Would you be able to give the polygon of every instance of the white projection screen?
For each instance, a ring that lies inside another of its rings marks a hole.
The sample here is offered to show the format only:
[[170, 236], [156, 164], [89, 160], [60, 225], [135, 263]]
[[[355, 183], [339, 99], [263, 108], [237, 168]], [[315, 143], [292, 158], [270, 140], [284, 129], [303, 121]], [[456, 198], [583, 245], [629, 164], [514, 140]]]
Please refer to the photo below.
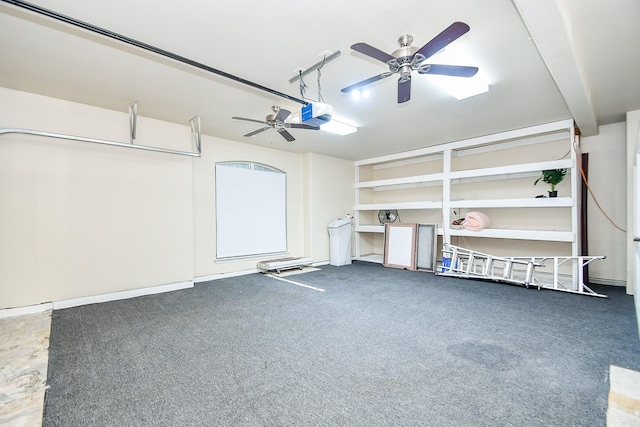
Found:
[[216, 165], [216, 258], [220, 259], [283, 252], [287, 251], [286, 220], [286, 173], [226, 166], [223, 162]]

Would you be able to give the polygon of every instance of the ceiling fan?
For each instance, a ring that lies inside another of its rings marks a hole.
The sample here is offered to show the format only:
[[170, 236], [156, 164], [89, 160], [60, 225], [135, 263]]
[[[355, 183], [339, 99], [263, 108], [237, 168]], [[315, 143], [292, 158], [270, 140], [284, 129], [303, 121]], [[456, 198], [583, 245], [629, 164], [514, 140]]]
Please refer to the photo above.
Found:
[[341, 89], [341, 92], [346, 93], [395, 74], [399, 74], [398, 85], [398, 103], [403, 103], [410, 100], [411, 94], [411, 74], [415, 69], [421, 74], [434, 74], [461, 77], [472, 77], [478, 72], [478, 67], [434, 64], [425, 64], [424, 61], [469, 31], [470, 27], [466, 24], [461, 22], [455, 22], [419, 49], [411, 46], [414, 37], [407, 35], [401, 36], [398, 41], [401, 47], [390, 55], [365, 43], [356, 43], [350, 47], [357, 51], [387, 64], [390, 70]]
[[292, 128], [314, 130], [319, 130], [321, 127], [306, 124], [292, 123], [286, 123], [285, 120], [290, 116], [291, 112], [285, 109], [282, 109], [277, 106], [272, 106], [273, 114], [267, 115], [264, 121], [257, 120], [239, 117], [232, 117], [232, 119], [245, 121], [262, 124], [266, 126], [244, 135], [246, 137], [251, 137], [272, 128], [276, 130], [279, 134], [289, 142], [295, 141], [295, 138], [287, 130], [288, 128]]

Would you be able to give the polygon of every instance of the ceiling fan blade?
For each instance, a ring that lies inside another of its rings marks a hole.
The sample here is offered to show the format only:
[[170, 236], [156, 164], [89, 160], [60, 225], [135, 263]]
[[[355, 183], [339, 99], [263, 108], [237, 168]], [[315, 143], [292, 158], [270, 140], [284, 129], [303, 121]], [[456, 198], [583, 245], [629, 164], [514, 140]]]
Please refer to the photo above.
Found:
[[263, 121], [251, 119], [239, 117], [232, 117], [232, 119], [246, 121], [254, 123], [264, 124], [268, 124], [264, 121]]
[[414, 55], [418, 54], [422, 55], [426, 58], [430, 57], [464, 34], [469, 31], [470, 27], [466, 24], [461, 22], [455, 22], [448, 27], [417, 51]]
[[417, 71], [421, 74], [432, 74], [452, 76], [461, 77], [473, 77], [478, 71], [478, 67], [464, 66], [447, 65], [433, 64], [424, 65]]
[[281, 129], [277, 131], [289, 142], [291, 142], [295, 141], [295, 139], [288, 131], [284, 129]]
[[284, 122], [289, 116], [292, 113], [288, 110], [284, 109], [279, 109], [275, 117], [275, 120], [278, 121]]
[[398, 103], [403, 103], [409, 101], [411, 97], [411, 76], [408, 76], [403, 82], [401, 77], [398, 81]]
[[379, 80], [383, 79], [392, 75], [394, 73], [387, 72], [385, 72], [381, 74], [362, 81], [341, 89], [341, 92], [346, 93]]
[[312, 130], [320, 130], [320, 126], [309, 125], [307, 124], [290, 123], [286, 123], [284, 127], [290, 128], [294, 128]]
[[365, 43], [356, 43], [351, 46], [352, 49], [385, 63], [396, 58], [380, 50]]
[[251, 137], [272, 128], [269, 126], [254, 131], [244, 135], [246, 137]]

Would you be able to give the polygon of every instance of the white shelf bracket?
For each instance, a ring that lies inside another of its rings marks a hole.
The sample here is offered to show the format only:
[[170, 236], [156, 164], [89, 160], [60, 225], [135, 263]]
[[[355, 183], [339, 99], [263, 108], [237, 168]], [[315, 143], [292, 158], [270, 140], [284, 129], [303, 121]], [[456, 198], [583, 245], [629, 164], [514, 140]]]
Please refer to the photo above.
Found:
[[200, 116], [194, 116], [190, 121], [191, 131], [191, 135], [192, 141], [196, 148], [198, 154], [202, 154], [201, 143], [201, 120]]
[[133, 146], [136, 136], [137, 116], [137, 101], [133, 101], [135, 102], [130, 106], [129, 107], [129, 112], [130, 142]]

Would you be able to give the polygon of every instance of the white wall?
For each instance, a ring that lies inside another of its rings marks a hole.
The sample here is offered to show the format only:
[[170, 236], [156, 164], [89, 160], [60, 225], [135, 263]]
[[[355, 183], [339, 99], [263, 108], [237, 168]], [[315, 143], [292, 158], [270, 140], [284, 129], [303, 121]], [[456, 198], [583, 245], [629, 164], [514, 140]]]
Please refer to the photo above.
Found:
[[303, 177], [303, 163], [301, 155], [207, 136], [203, 136], [203, 157], [193, 164], [194, 217], [194, 263], [195, 277], [204, 277], [224, 273], [255, 269], [257, 260], [232, 261], [216, 262], [215, 174], [215, 163], [226, 161], [247, 161], [263, 163], [286, 172], [287, 176], [287, 248], [291, 256], [302, 256], [304, 251], [304, 240]]
[[[108, 146], [40, 137], [11, 134], [0, 136], [0, 309], [188, 281], [193, 279], [192, 205], [191, 158]], [[128, 114], [0, 88], [0, 115], [4, 127], [22, 128], [128, 142]], [[188, 150], [191, 143], [189, 127], [138, 117], [138, 144]]]
[[[303, 155], [203, 136], [203, 158], [193, 158], [33, 136], [5, 135], [0, 137], [0, 309], [189, 281], [194, 278], [255, 269], [256, 260], [218, 263], [215, 258], [215, 163], [219, 161], [244, 160], [265, 163], [287, 172], [288, 251], [293, 256], [309, 256], [316, 262], [329, 260], [329, 239], [326, 227], [332, 219], [352, 212], [354, 169], [350, 161], [310, 153]], [[31, 94], [0, 88], [2, 126], [31, 129], [128, 142], [128, 114]], [[582, 140], [584, 151], [590, 153], [590, 183], [603, 206], [616, 222], [626, 227], [626, 188], [625, 125], [621, 123], [601, 127], [600, 135]], [[590, 202], [590, 253], [607, 255], [607, 260], [591, 264], [591, 279], [614, 283], [626, 281], [626, 235], [613, 229]], [[190, 127], [148, 119], [141, 115], [138, 119], [138, 144], [164, 147], [188, 151], [191, 147]]]
[[627, 293], [634, 295], [636, 311], [636, 315], [638, 323], [638, 329], [640, 332], [640, 296], [638, 290], [640, 285], [638, 279], [640, 275], [640, 251], [638, 248], [639, 243], [633, 241], [634, 237], [640, 236], [640, 229], [638, 229], [640, 211], [638, 211], [639, 197], [640, 190], [636, 176], [639, 171], [640, 165], [636, 161], [636, 157], [640, 151], [640, 110], [627, 112], [626, 119], [627, 127], [626, 127], [627, 169], [628, 202], [627, 209], [627, 225], [628, 229], [627, 238]]
[[[267, 164], [287, 172], [287, 245], [290, 256], [308, 256], [318, 263], [330, 259], [326, 225], [334, 217], [349, 212], [353, 206], [353, 167], [350, 161], [313, 154], [302, 155], [203, 135], [201, 159], [65, 140], [12, 134], [0, 136], [0, 309], [85, 297], [169, 284], [190, 282], [195, 278], [255, 270], [257, 259], [232, 262], [215, 262], [215, 162], [242, 160]], [[22, 128], [102, 139], [127, 143], [129, 139], [129, 112], [117, 112], [27, 93], [0, 88], [2, 127]], [[136, 144], [192, 151], [190, 127], [149, 119], [139, 115]]]
[[[287, 173], [287, 246], [289, 255], [296, 257], [310, 257], [315, 262], [322, 262], [329, 259], [329, 249], [327, 225], [335, 216], [347, 214], [353, 206], [353, 166], [351, 161], [310, 153], [303, 155], [204, 136], [203, 141], [203, 156], [200, 162], [195, 162], [193, 170], [194, 205], [194, 266], [196, 278], [207, 278], [215, 275], [256, 269], [257, 258], [237, 261], [216, 261], [215, 248], [216, 234], [215, 205], [215, 163], [223, 161], [253, 161], [273, 166]], [[274, 258], [266, 256], [258, 259]]]
[[307, 238], [305, 244], [305, 254], [310, 257], [316, 262], [324, 262], [330, 260], [328, 224], [338, 217], [343, 217], [347, 214], [353, 214], [354, 200], [354, 193], [353, 184], [355, 177], [353, 162], [342, 159], [307, 152], [304, 157], [305, 171], [305, 196], [304, 200], [305, 208], [305, 234]]
[[[605, 213], [621, 228], [627, 229], [627, 201], [629, 194], [627, 190], [627, 172], [625, 123], [617, 123], [609, 125], [600, 126], [598, 135], [590, 137], [581, 137], [582, 152], [589, 153], [588, 181], [592, 190]], [[591, 263], [589, 267], [589, 276], [591, 281], [605, 284], [624, 285], [627, 279], [626, 269], [627, 261], [627, 234], [615, 228], [597, 206], [590, 194], [587, 201], [588, 223], [588, 247], [590, 255], [606, 255], [606, 259]]]

